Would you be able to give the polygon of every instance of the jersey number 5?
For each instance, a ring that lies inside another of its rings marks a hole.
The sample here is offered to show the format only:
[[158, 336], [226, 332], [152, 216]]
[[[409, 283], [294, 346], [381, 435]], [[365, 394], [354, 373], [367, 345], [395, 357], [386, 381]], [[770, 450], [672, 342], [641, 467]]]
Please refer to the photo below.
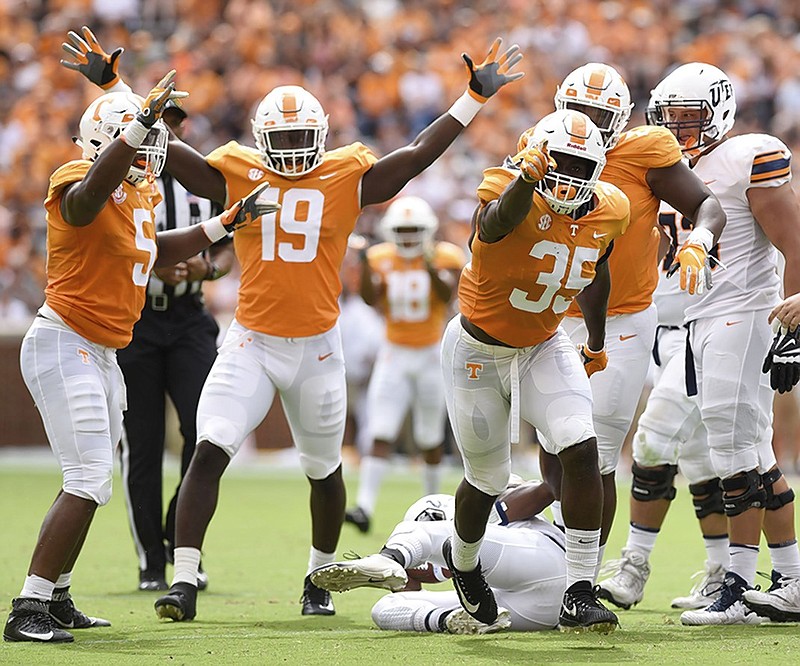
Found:
[[540, 272], [535, 283], [545, 287], [538, 299], [531, 300], [528, 292], [514, 287], [509, 297], [509, 301], [514, 308], [533, 313], [540, 313], [550, 308], [557, 314], [564, 313], [572, 300], [556, 293], [562, 289], [574, 290], [578, 293], [591, 282], [593, 277], [583, 277], [583, 264], [588, 263], [596, 263], [599, 255], [599, 249], [580, 246], [575, 246], [572, 255], [569, 247], [565, 244], [542, 240], [535, 244], [529, 254], [533, 257], [539, 259], [550, 257], [554, 259], [552, 271], [548, 272]]
[[156, 241], [152, 238], [146, 237], [144, 233], [144, 224], [151, 221], [151, 214], [147, 209], [133, 209], [133, 216], [135, 227], [135, 245], [137, 249], [148, 253], [149, 257], [146, 265], [140, 262], [134, 264], [132, 272], [132, 279], [135, 285], [140, 286], [146, 286], [157, 255], [157, 246]]
[[[299, 188], [288, 190], [281, 199], [279, 188], [269, 187], [262, 196], [266, 200], [280, 201], [282, 206], [281, 210], [261, 217], [262, 261], [273, 261], [277, 258], [288, 263], [308, 263], [313, 261], [317, 256], [324, 205], [324, 195], [319, 190]], [[278, 227], [283, 233], [297, 238], [296, 242], [276, 241]]]

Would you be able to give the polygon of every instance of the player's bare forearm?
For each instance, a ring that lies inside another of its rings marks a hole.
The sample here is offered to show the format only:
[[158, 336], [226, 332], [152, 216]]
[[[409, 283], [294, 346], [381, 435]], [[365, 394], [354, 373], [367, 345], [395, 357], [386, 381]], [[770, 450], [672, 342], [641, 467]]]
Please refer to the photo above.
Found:
[[465, 128], [447, 112], [426, 128], [408, 145], [400, 148], [380, 159], [364, 175], [362, 181], [361, 206], [365, 206], [386, 201], [393, 197], [411, 180], [431, 165], [446, 150]]
[[530, 519], [540, 513], [547, 507], [551, 505], [555, 499], [549, 486], [545, 483], [537, 481], [530, 481], [505, 491], [498, 497], [497, 501], [505, 505], [504, 511], [507, 522], [512, 522]]
[[489, 203], [478, 212], [477, 218], [480, 241], [494, 243], [504, 237], [523, 222], [532, 206], [535, 183], [529, 183], [519, 177], [510, 183], [498, 199]]
[[372, 270], [365, 256], [361, 261], [360, 287], [359, 292], [361, 297], [367, 305], [375, 306], [379, 299], [380, 291], [375, 282]]
[[648, 185], [655, 196], [666, 202], [681, 213], [686, 218], [692, 221], [695, 228], [707, 228], [713, 235], [715, 244], [717, 242], [726, 222], [726, 216], [719, 202], [709, 188], [689, 168], [684, 162], [680, 161], [669, 167], [649, 169], [646, 177]]
[[602, 350], [605, 346], [605, 331], [608, 299], [610, 292], [611, 283], [608, 262], [604, 261], [596, 266], [596, 274], [594, 280], [575, 298], [581, 310], [587, 331], [587, 346], [592, 350]]
[[118, 138], [102, 151], [88, 171], [83, 180], [71, 186], [64, 194], [61, 201], [61, 212], [66, 222], [71, 225], [80, 227], [90, 224], [102, 209], [113, 192], [124, 181], [137, 150]]
[[747, 190], [747, 196], [753, 216], [769, 240], [783, 255], [785, 259], [784, 282], [784, 295], [789, 296], [800, 292], [800, 203], [790, 183], [786, 183], [778, 187], [762, 188], [753, 187]]
[[216, 243], [209, 248], [209, 253], [210, 259], [216, 267], [217, 271], [215, 279], [227, 275], [232, 269], [235, 259], [235, 253], [232, 241], [228, 240], [225, 242], [220, 242]]
[[226, 194], [226, 184], [224, 176], [216, 169], [210, 166], [202, 155], [192, 147], [176, 138], [172, 138], [169, 143], [166, 165], [166, 170], [175, 178], [190, 192], [200, 197], [209, 199], [227, 207]]
[[157, 234], [158, 254], [154, 267], [159, 268], [173, 265], [179, 262], [184, 261], [197, 254], [209, 246], [211, 242], [200, 224], [189, 227], [160, 232]]

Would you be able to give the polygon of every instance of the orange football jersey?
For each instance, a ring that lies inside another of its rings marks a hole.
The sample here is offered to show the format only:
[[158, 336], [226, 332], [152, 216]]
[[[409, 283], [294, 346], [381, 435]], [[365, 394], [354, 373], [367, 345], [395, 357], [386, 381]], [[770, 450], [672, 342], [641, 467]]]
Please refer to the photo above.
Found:
[[263, 196], [282, 204], [281, 210], [263, 217], [234, 233], [234, 246], [242, 271], [236, 314], [237, 321], [249, 329], [279, 337], [305, 337], [320, 334], [333, 327], [339, 315], [338, 299], [341, 289], [339, 271], [347, 246], [347, 241], [360, 213], [360, 182], [362, 176], [378, 159], [364, 144], [356, 143], [326, 152], [320, 165], [310, 173], [296, 178], [288, 178], [266, 170], [257, 151], [232, 141], [208, 154], [207, 162], [222, 173], [226, 181], [228, 203], [244, 197], [261, 182], [271, 183]]
[[[642, 311], [652, 303], [652, 296], [659, 280], [658, 249], [660, 235], [658, 231], [658, 211], [660, 202], [651, 191], [646, 179], [649, 169], [669, 167], [680, 161], [682, 155], [679, 144], [672, 133], [666, 128], [654, 126], [640, 126], [622, 134], [616, 146], [606, 154], [607, 163], [601, 175], [602, 179], [620, 188], [630, 200], [630, 227], [615, 244], [609, 265], [612, 281], [608, 310], [608, 316]], [[569, 309], [568, 316], [581, 316], [579, 308], [575, 304]]]
[[[386, 337], [392, 343], [413, 347], [429, 346], [440, 340], [446, 317], [448, 304], [436, 297], [431, 286], [431, 279], [421, 256], [410, 259], [399, 257], [394, 243], [383, 243], [370, 248], [368, 257], [371, 268], [380, 279], [382, 294], [379, 306], [386, 319]], [[433, 264], [439, 270], [461, 270], [466, 262], [465, 253], [455, 245], [445, 242], [436, 242]]]
[[65, 187], [84, 178], [93, 163], [83, 160], [68, 162], [52, 174], [45, 203], [47, 227], [47, 285], [45, 291], [45, 301], [72, 329], [91, 342], [114, 348], [123, 348], [130, 342], [134, 325], [139, 318], [144, 305], [146, 285], [157, 254], [156, 236], [153, 208], [162, 199], [155, 185], [146, 182], [136, 186], [125, 181], [117, 188], [94, 220], [88, 225], [81, 227], [71, 226], [63, 218], [60, 210], [61, 198]]
[[[600, 181], [596, 188], [597, 205], [590, 213], [576, 221], [566, 215], [555, 214], [538, 192], [534, 194], [532, 208], [523, 222], [504, 238], [493, 243], [482, 242], [476, 233], [472, 241], [473, 259], [463, 270], [459, 286], [459, 302], [461, 313], [471, 322], [496, 339], [513, 347], [525, 347], [538, 344], [552, 337], [576, 295], [594, 279], [596, 262], [606, 251], [610, 243], [624, 232], [628, 225], [630, 207], [627, 198], [618, 188]], [[484, 179], [478, 191], [479, 198], [485, 203], [498, 198], [518, 173], [502, 167], [494, 167], [484, 171]]]

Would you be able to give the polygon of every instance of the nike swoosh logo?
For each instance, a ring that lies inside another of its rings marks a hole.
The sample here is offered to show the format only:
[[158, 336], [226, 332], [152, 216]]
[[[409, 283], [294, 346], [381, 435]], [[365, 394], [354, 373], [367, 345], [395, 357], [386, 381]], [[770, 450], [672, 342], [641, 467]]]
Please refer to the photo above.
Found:
[[34, 640], [47, 641], [53, 638], [55, 632], [51, 631], [45, 633], [41, 633], [27, 632], [19, 629], [19, 633], [25, 636]]
[[621, 335], [619, 336], [619, 340], [624, 342], [625, 341], [632, 338], [637, 337], [638, 334], [632, 334], [630, 335]]
[[323, 361], [329, 357], [333, 355], [333, 352], [329, 352], [329, 353], [318, 355], [318, 361]]
[[593, 231], [593, 237], [594, 239], [598, 239], [604, 237], [608, 235], [607, 233], [599, 233], [595, 231], [594, 233]]
[[742, 323], [742, 320], [738, 320], [740, 321], [726, 322], [726, 326], [732, 326], [737, 324]]
[[707, 181], [703, 181], [705, 185], [709, 185], [715, 183], [716, 181], [716, 179], [714, 179]]
[[589, 544], [593, 543], [593, 540], [584, 540], [579, 538], [578, 541], [578, 543], [585, 544]]
[[480, 609], [480, 604], [472, 604], [467, 601], [458, 585], [455, 586], [459, 598], [462, 605], [471, 615], [475, 613]]
[[334, 172], [330, 174], [321, 175], [319, 176], [319, 180], [325, 180], [334, 177], [339, 172]]
[[577, 613], [577, 609], [575, 605], [570, 606], [564, 605], [564, 611], [568, 614], [573, 616], [574, 617]]

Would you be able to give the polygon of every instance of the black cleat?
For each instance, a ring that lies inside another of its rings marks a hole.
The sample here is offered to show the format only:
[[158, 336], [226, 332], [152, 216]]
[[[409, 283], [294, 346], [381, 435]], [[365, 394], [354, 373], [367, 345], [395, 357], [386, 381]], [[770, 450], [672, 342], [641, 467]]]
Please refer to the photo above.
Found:
[[167, 594], [159, 598], [155, 603], [155, 608], [157, 615], [160, 619], [171, 619], [174, 621], [186, 621], [193, 620], [196, 615], [196, 607], [197, 587], [187, 583], [174, 583]]
[[355, 525], [361, 533], [368, 533], [370, 529], [371, 521], [370, 517], [360, 506], [353, 509], [346, 510], [345, 515], [345, 523], [349, 523]]
[[618, 625], [618, 617], [602, 605], [598, 599], [597, 594], [597, 588], [593, 588], [589, 581], [578, 581], [569, 587], [564, 594], [559, 621], [559, 629], [563, 632], [579, 632], [594, 631], [607, 634], [613, 632]]
[[74, 640], [73, 635], [59, 627], [49, 611], [49, 602], [36, 599], [20, 597], [12, 600], [12, 610], [4, 627], [3, 640], [11, 642], [38, 642], [47, 643], [70, 642]]
[[197, 587], [199, 591], [203, 591], [207, 589], [209, 581], [208, 574], [204, 570], [201, 562], [199, 566], [197, 578]]
[[140, 570], [139, 575], [138, 591], [163, 591], [168, 589], [169, 587], [166, 581], [165, 574], [163, 570], [157, 572], [149, 570]]
[[68, 588], [56, 588], [53, 593], [53, 597], [49, 604], [49, 612], [52, 617], [61, 628], [68, 629], [80, 629], [111, 626], [110, 621], [102, 618], [97, 618], [88, 616], [78, 609], [76, 607], [73, 601]]
[[304, 588], [301, 600], [302, 608], [301, 615], [325, 615], [329, 616], [335, 614], [335, 609], [332, 601], [330, 592], [314, 585], [311, 581], [310, 575], [307, 575], [304, 580]]
[[467, 613], [475, 619], [484, 624], [491, 625], [496, 622], [498, 615], [498, 607], [493, 593], [482, 573], [480, 561], [475, 570], [466, 572], [457, 570], [453, 565], [451, 540], [448, 538], [444, 543], [442, 548], [443, 556], [452, 575], [452, 580], [462, 606]]

